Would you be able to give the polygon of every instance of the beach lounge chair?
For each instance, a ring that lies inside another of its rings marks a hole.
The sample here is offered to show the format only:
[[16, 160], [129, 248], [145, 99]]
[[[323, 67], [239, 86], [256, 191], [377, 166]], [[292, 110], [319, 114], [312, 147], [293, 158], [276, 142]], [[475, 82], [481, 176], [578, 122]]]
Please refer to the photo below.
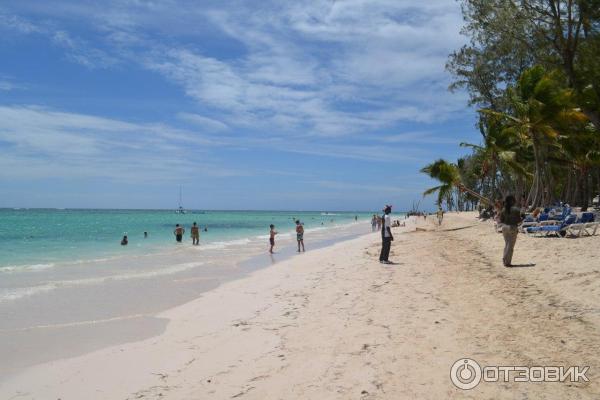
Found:
[[583, 223], [590, 223], [595, 221], [595, 217], [594, 213], [590, 212], [583, 212], [581, 215], [580, 220], [576, 222]]
[[586, 225], [592, 223], [594, 220], [594, 214], [589, 212], [584, 212], [577, 218], [576, 222], [567, 226], [565, 230], [566, 236], [578, 237], [582, 236], [586, 234]]
[[542, 235], [549, 236], [550, 234], [554, 234], [560, 237], [565, 237], [567, 234], [567, 230], [569, 226], [576, 222], [578, 216], [574, 215], [568, 215], [562, 223], [556, 223], [559, 221], [550, 222], [552, 221], [542, 222], [538, 226], [527, 228], [527, 233], [532, 233], [535, 235]]
[[524, 219], [519, 228], [522, 233], [527, 233], [527, 228], [530, 227], [536, 226], [538, 225], [538, 221], [530, 214], [528, 214]]
[[542, 213], [538, 215], [537, 219], [536, 219], [531, 216], [526, 217], [520, 226], [520, 229], [522, 233], [529, 233], [528, 228], [541, 226], [540, 225], [541, 222], [548, 221], [548, 214], [546, 213]]
[[578, 237], [582, 236], [585, 230], [585, 224], [581, 223], [575, 223], [568, 225], [565, 230], [565, 237], [567, 236]]
[[585, 235], [590, 236], [594, 236], [596, 233], [600, 225], [600, 222], [589, 222], [591, 223], [586, 223], [582, 231], [582, 234]]

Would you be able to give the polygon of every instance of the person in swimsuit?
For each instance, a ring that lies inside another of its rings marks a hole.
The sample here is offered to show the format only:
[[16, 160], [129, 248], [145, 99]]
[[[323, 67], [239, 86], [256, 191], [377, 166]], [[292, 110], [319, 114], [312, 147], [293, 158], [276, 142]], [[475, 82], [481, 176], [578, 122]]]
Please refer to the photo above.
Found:
[[270, 237], [269, 241], [270, 245], [269, 253], [273, 254], [273, 250], [275, 243], [275, 235], [279, 232], [275, 231], [275, 227], [272, 223], [270, 226]]
[[200, 236], [199, 231], [199, 227], [198, 227], [196, 222], [194, 222], [191, 228], [191, 237], [193, 241], [193, 245], [199, 245], [199, 238]]
[[124, 235], [121, 242], [121, 245], [124, 246], [128, 245], [128, 239], [127, 235]]
[[298, 220], [296, 220], [296, 229], [298, 248], [298, 252], [300, 252], [302, 247], [302, 252], [304, 252], [305, 251], [303, 239], [304, 229], [303, 224]]
[[182, 242], [183, 234], [185, 233], [185, 229], [178, 224], [177, 223], [175, 229], [173, 232], [176, 238], [177, 243], [178, 242]]

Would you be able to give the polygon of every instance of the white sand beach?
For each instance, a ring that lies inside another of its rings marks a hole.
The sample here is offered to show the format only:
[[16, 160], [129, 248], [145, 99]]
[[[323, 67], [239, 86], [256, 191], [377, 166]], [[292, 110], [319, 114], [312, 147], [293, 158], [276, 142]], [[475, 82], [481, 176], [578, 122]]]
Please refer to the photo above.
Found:
[[[155, 316], [168, 322], [163, 333], [144, 340], [108, 347], [87, 354], [36, 365], [0, 381], [0, 399], [449, 399], [597, 399], [600, 393], [600, 236], [573, 239], [518, 237], [513, 263], [527, 266], [506, 269], [501, 262], [503, 241], [490, 222], [479, 222], [473, 213], [448, 214], [441, 227], [420, 220], [418, 232], [412, 223], [406, 228], [397, 228], [391, 258], [397, 265], [383, 265], [378, 262], [380, 234], [374, 233], [296, 256], [240, 279], [227, 282], [192, 301]], [[449, 377], [453, 362], [468, 356], [483, 365], [535, 365], [590, 366], [587, 383], [484, 382], [468, 392], [454, 387]]]

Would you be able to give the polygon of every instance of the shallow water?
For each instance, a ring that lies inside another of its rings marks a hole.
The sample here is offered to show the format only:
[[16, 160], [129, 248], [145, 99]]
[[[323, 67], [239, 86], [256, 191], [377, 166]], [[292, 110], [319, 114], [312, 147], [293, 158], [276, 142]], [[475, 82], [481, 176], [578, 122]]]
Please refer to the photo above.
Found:
[[[307, 229], [324, 228], [352, 222], [357, 215], [363, 221], [370, 216], [364, 213], [333, 212], [231, 211], [189, 211], [185, 214], [177, 214], [170, 210], [114, 210], [0, 209], [0, 272], [24, 269], [32, 270], [50, 268], [59, 263], [70, 262], [75, 263], [110, 257], [141, 254], [169, 249], [174, 241], [173, 230], [177, 222], [186, 228], [185, 240], [189, 240], [189, 230], [192, 223], [197, 222], [202, 230], [201, 239], [203, 243], [218, 247], [227, 245], [236, 240], [242, 243], [254, 237], [267, 235], [271, 223], [283, 232], [294, 231], [294, 219], [300, 219]], [[129, 246], [120, 246], [121, 237], [127, 233], [129, 239]], [[144, 232], [148, 232], [148, 237], [144, 239]]]

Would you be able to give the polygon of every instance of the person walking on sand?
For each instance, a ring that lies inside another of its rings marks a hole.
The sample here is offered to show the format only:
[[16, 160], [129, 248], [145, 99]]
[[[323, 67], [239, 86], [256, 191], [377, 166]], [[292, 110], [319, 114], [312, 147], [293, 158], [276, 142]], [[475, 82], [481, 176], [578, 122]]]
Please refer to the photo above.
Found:
[[273, 249], [275, 245], [275, 235], [279, 232], [275, 231], [275, 227], [272, 223], [270, 226], [270, 236], [269, 240], [270, 246], [269, 253], [272, 254], [273, 254]]
[[182, 242], [183, 234], [185, 233], [185, 229], [178, 224], [176, 224], [176, 226], [173, 232], [175, 236], [177, 242], [181, 243]]
[[302, 247], [302, 252], [304, 252], [305, 251], [304, 244], [303, 240], [304, 230], [303, 224], [298, 220], [296, 220], [296, 232], [297, 236], [298, 250], [296, 251], [300, 252]]
[[377, 229], [377, 216], [374, 214], [371, 221], [372, 230], [374, 233]]
[[512, 260], [514, 248], [518, 233], [518, 226], [522, 221], [520, 209], [515, 206], [516, 200], [513, 195], [508, 195], [505, 199], [503, 208], [500, 215], [500, 222], [502, 225], [502, 233], [504, 238], [505, 244], [503, 255], [503, 263], [506, 268], [512, 266]]
[[200, 239], [199, 227], [198, 227], [196, 222], [193, 222], [193, 224], [191, 228], [191, 237], [193, 241], [193, 245], [199, 245], [199, 237]]
[[382, 247], [379, 260], [380, 260], [380, 263], [387, 264], [392, 264], [389, 260], [389, 255], [391, 247], [391, 243], [393, 240], [393, 236], [391, 230], [391, 216], [390, 216], [392, 209], [391, 205], [386, 205], [384, 209], [384, 215], [382, 218]]
[[444, 213], [441, 207], [440, 207], [436, 213], [438, 221], [438, 225], [441, 225], [443, 219]]

